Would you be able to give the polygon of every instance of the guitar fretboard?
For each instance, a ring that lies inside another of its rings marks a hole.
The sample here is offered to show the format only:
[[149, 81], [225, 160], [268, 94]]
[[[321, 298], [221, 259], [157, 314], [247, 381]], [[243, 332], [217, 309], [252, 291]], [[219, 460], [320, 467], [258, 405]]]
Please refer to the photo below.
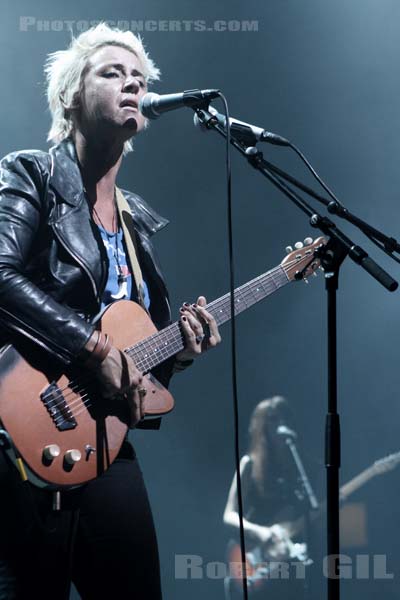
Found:
[[[183, 349], [184, 344], [179, 322], [175, 323], [130, 347], [125, 350], [134, 360], [139, 370], [144, 373], [148, 372], [159, 364]], [[289, 280], [283, 267], [280, 265], [237, 288], [234, 293], [235, 316], [284, 286]], [[218, 326], [231, 319], [231, 305], [230, 294], [228, 293], [208, 304], [206, 308], [214, 317]]]
[[355, 477], [350, 481], [344, 485], [340, 488], [340, 498], [342, 501], [347, 499], [348, 495], [349, 496], [366, 483], [377, 474], [373, 465]]

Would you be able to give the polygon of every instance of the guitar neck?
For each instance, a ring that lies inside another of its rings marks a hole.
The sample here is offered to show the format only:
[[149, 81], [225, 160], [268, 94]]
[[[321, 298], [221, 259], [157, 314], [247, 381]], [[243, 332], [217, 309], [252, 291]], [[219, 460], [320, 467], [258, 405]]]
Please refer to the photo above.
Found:
[[[348, 497], [365, 484], [377, 474], [375, 465], [372, 465], [356, 476], [344, 485], [340, 487], [339, 491], [340, 501], [345, 501]], [[319, 505], [318, 509], [314, 511], [310, 511], [309, 516], [311, 522], [320, 518], [322, 514], [326, 512], [327, 506], [327, 501], [323, 500]], [[304, 525], [304, 517], [300, 517], [290, 525], [291, 536], [293, 536], [303, 529]]]
[[373, 465], [362, 472], [340, 488], [340, 499], [344, 500], [376, 475], [376, 469]]
[[[175, 322], [166, 328], [130, 347], [125, 350], [134, 360], [139, 369], [143, 372], [148, 372], [161, 363], [183, 349], [184, 345], [179, 323]], [[290, 281], [284, 269], [280, 265], [249, 282], [235, 289], [234, 294], [234, 311], [236, 315], [242, 312], [273, 293]], [[228, 293], [205, 306], [215, 319], [218, 326], [230, 320], [231, 316], [231, 303], [230, 294]]]
[[[341, 503], [348, 499], [348, 497], [364, 485], [377, 474], [376, 468], [374, 464], [366, 469], [342, 486], [340, 487], [339, 492], [339, 496]], [[321, 502], [318, 510], [313, 512], [310, 514], [311, 520], [318, 519], [322, 513], [326, 511], [327, 507], [327, 503], [325, 499], [323, 502]]]

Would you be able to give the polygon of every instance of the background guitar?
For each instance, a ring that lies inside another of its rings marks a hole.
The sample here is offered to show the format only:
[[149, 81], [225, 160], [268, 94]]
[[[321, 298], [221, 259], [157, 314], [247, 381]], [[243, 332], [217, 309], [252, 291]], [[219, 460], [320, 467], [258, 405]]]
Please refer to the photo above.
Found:
[[[312, 562], [307, 552], [307, 544], [295, 542], [293, 538], [302, 531], [304, 524], [304, 516], [291, 523], [283, 522], [274, 524], [278, 535], [263, 545], [259, 544], [250, 545], [250, 549], [246, 553], [246, 563], [245, 567], [248, 581], [249, 590], [253, 589], [259, 591], [264, 586], [268, 587], [268, 580], [274, 562], [295, 560], [302, 562], [306, 565]], [[396, 452], [376, 461], [349, 481], [340, 488], [340, 498], [342, 502], [346, 501], [352, 494], [363, 486], [375, 476], [384, 474], [396, 468], [400, 463], [400, 452]], [[241, 561], [241, 554], [240, 545], [235, 541], [231, 540], [228, 545], [227, 552], [227, 559], [228, 565], [232, 563], [240, 565]], [[310, 513], [310, 520], [313, 521], [321, 517], [326, 508], [326, 501], [322, 501], [318, 510]], [[239, 570], [235, 570], [235, 576], [230, 577], [238, 591], [242, 589], [242, 579]]]

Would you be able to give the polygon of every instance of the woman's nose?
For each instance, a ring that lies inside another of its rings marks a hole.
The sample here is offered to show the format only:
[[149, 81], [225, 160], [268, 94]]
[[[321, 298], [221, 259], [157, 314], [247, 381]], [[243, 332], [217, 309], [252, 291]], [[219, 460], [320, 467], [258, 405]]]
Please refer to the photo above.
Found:
[[136, 93], [140, 90], [140, 86], [139, 82], [136, 77], [132, 76], [126, 78], [124, 83], [123, 90], [128, 91]]

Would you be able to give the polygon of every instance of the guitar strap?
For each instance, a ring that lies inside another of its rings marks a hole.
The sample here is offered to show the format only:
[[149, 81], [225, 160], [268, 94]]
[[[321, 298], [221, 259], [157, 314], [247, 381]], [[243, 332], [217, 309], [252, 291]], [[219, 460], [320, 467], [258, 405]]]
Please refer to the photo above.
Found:
[[143, 309], [148, 313], [144, 300], [144, 295], [143, 278], [142, 273], [138, 259], [137, 245], [137, 241], [133, 218], [128, 203], [121, 190], [116, 186], [115, 190], [116, 194], [116, 202], [118, 213], [124, 236], [126, 246], [132, 270], [133, 270], [134, 278], [136, 284], [138, 300]]
[[[116, 186], [115, 191], [117, 208], [124, 235], [127, 250], [133, 272], [137, 290], [139, 303], [144, 310], [149, 314], [144, 302], [144, 298], [143, 277], [138, 259], [137, 242], [137, 237], [131, 212], [129, 205], [121, 190]], [[151, 418], [140, 421], [136, 426], [138, 429], [160, 429], [161, 417]]]

